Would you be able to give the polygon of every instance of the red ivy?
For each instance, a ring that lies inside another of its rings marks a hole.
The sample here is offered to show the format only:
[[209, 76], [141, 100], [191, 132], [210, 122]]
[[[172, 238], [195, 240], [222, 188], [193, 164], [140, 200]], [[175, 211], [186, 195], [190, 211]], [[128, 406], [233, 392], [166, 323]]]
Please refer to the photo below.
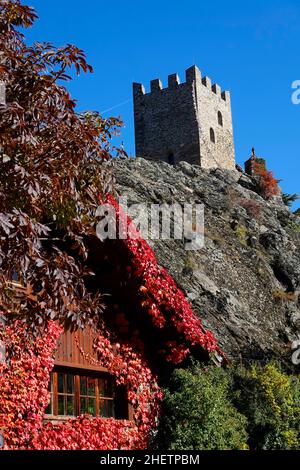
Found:
[[[5, 443], [5, 449], [74, 449], [105, 450], [120, 449], [146, 449], [150, 434], [158, 424], [159, 411], [162, 394], [152, 373], [141, 353], [137, 353], [130, 345], [118, 343], [114, 344], [105, 328], [100, 329], [94, 345], [98, 353], [99, 361], [115, 377], [117, 384], [124, 384], [128, 391], [128, 399], [133, 407], [133, 420], [129, 421], [103, 418], [95, 418], [85, 415], [69, 420], [62, 424], [43, 424], [44, 411], [49, 401], [48, 387], [50, 372], [53, 368], [56, 345], [62, 329], [50, 321], [42, 338], [31, 337], [27, 327], [17, 321], [8, 321], [7, 325], [0, 324], [0, 339], [6, 346], [5, 362], [0, 365], [0, 427]], [[167, 271], [159, 266], [152, 250], [146, 242], [142, 239], [130, 220], [122, 211], [113, 197], [108, 195], [108, 202], [115, 207], [118, 221], [121, 216], [131, 228], [131, 237], [119, 242], [126, 244], [132, 259], [132, 272], [140, 284], [139, 292], [141, 305], [147, 312], [155, 327], [160, 329], [170, 325], [177, 333], [177, 340], [167, 340], [161, 351], [167, 361], [177, 364], [183, 361], [196, 345], [209, 353], [215, 351], [222, 354], [212, 333], [204, 329], [199, 318], [194, 315], [190, 305]]]
[[189, 353], [192, 347], [199, 346], [209, 353], [215, 351], [223, 355], [217, 345], [217, 341], [213, 334], [209, 331], [205, 330], [200, 319], [194, 313], [189, 302], [186, 299], [183, 293], [177, 286], [175, 282], [165, 269], [158, 265], [154, 252], [145, 240], [143, 239], [131, 220], [123, 211], [112, 195], [107, 195], [107, 203], [113, 205], [116, 211], [117, 227], [121, 218], [121, 227], [128, 227], [131, 236], [121, 241], [126, 245], [131, 255], [132, 263], [134, 270], [133, 275], [140, 280], [141, 285], [140, 290], [140, 294], [142, 298], [142, 306], [146, 307], [148, 313], [154, 325], [158, 328], [164, 328], [169, 324], [176, 329], [179, 337], [179, 342], [174, 340], [171, 345], [166, 343], [166, 349], [162, 350], [167, 360], [177, 363], [181, 362]]
[[126, 385], [128, 392], [128, 399], [134, 410], [132, 421], [101, 418], [95, 418], [85, 415], [70, 420], [62, 424], [43, 424], [44, 411], [49, 401], [48, 387], [50, 372], [53, 367], [55, 350], [58, 338], [63, 331], [51, 321], [43, 338], [34, 339], [29, 336], [25, 326], [15, 321], [11, 326], [2, 327], [0, 338], [6, 345], [6, 363], [1, 364], [0, 391], [1, 389], [0, 402], [1, 406], [0, 425], [5, 441], [5, 449], [72, 449], [107, 450], [116, 449], [142, 449], [146, 447], [150, 432], [158, 423], [159, 404], [162, 394], [150, 370], [140, 356], [125, 344], [112, 344], [107, 334], [99, 334], [94, 346], [99, 354], [99, 361], [115, 378], [117, 383]]
[[261, 162], [256, 162], [254, 168], [255, 175], [259, 176], [260, 183], [262, 195], [267, 199], [269, 199], [279, 194], [280, 190], [278, 184], [279, 180], [275, 179], [273, 172], [268, 170], [265, 168], [264, 164], [260, 163]]

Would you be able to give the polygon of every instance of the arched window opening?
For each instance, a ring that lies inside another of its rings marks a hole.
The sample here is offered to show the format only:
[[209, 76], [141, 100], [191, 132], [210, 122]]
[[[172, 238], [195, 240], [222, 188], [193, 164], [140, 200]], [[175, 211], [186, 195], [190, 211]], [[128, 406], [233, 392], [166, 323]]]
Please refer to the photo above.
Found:
[[223, 117], [221, 112], [219, 110], [218, 112], [218, 124], [223, 127]]
[[210, 141], [213, 143], [215, 143], [215, 133], [213, 129], [214, 128], [210, 128]]
[[170, 152], [168, 155], [168, 162], [169, 164], [174, 166], [175, 164], [175, 158], [173, 152]]

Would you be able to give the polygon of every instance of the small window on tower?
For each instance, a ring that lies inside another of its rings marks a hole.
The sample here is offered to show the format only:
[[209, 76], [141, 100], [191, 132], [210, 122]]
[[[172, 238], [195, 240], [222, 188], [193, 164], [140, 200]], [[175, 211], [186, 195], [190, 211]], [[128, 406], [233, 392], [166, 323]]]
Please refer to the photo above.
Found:
[[219, 110], [218, 112], [218, 124], [223, 127], [223, 117], [221, 112]]
[[215, 133], [213, 129], [214, 128], [210, 128], [210, 139], [212, 143], [215, 143]]
[[171, 165], [175, 165], [175, 158], [173, 153], [171, 151], [168, 155], [168, 163]]

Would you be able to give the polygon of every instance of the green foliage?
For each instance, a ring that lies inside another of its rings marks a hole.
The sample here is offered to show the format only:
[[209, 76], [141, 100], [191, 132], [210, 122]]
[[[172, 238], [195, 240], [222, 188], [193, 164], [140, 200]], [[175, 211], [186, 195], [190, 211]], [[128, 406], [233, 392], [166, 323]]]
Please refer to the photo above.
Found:
[[251, 449], [278, 449], [287, 450], [300, 448], [300, 381], [298, 377], [286, 375], [275, 364], [271, 363], [263, 367], [255, 365], [249, 369], [239, 368], [234, 372], [235, 392], [235, 403], [239, 411], [248, 418], [249, 445]]
[[288, 225], [287, 227], [293, 231], [293, 232], [300, 233], [300, 224], [295, 222], [291, 221]]
[[247, 421], [233, 406], [228, 396], [230, 387], [226, 372], [214, 366], [205, 368], [195, 363], [189, 370], [178, 369], [173, 373], [169, 389], [165, 391], [165, 395], [160, 426], [155, 442], [155, 447], [171, 450], [246, 449], [247, 435], [246, 429]]
[[246, 245], [247, 245], [247, 231], [246, 227], [241, 224], [238, 224], [235, 229], [235, 233], [241, 244]]
[[193, 271], [197, 266], [193, 258], [192, 254], [191, 254], [188, 250], [187, 255], [184, 261], [184, 269], [183, 267], [184, 272], [188, 273], [189, 272], [193, 272]]
[[293, 194], [284, 193], [283, 192], [282, 197], [284, 204], [288, 206], [289, 207], [291, 207], [293, 203], [299, 199], [299, 196], [297, 194], [293, 193]]
[[300, 449], [300, 379], [296, 376], [285, 374], [275, 363], [270, 363], [264, 366], [254, 365], [249, 368], [238, 366], [225, 370], [213, 366], [205, 367], [196, 363], [188, 369], [178, 369], [173, 374], [168, 388], [165, 393], [159, 429], [153, 444], [155, 448], [171, 450], [197, 450], [248, 449], [252, 450], [275, 449], [287, 450], [292, 449]]

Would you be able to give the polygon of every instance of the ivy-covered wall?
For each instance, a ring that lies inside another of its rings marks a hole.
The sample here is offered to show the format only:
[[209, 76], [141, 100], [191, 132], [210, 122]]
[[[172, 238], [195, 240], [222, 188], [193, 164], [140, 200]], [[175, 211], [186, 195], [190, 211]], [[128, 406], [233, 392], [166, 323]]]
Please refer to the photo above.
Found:
[[[0, 367], [0, 426], [5, 442], [4, 449], [141, 449], [146, 448], [151, 431], [157, 427], [162, 393], [157, 380], [141, 352], [134, 350], [133, 346], [125, 342], [115, 342], [103, 322], [98, 324], [98, 336], [94, 344], [101, 365], [107, 368], [109, 373], [113, 375], [117, 383], [125, 385], [128, 391], [128, 399], [133, 407], [133, 419], [129, 421], [81, 416], [61, 424], [43, 423], [44, 411], [49, 401], [48, 382], [53, 365], [57, 341], [63, 330], [54, 323], [49, 321], [47, 328], [41, 337], [33, 337], [29, 327], [19, 321], [13, 321], [8, 318], [6, 324], [1, 324], [0, 339], [6, 346], [5, 361]], [[165, 361], [180, 364], [189, 354], [194, 347], [202, 348], [207, 354], [214, 351], [221, 353], [211, 332], [205, 331], [199, 318], [195, 316], [189, 304], [165, 269], [159, 267], [153, 252], [147, 243], [140, 237], [133, 236], [119, 242], [125, 244], [130, 255], [131, 263], [130, 269], [139, 286], [139, 301], [150, 317], [155, 328], [162, 330], [173, 328], [177, 333], [178, 340], [166, 341], [160, 352]], [[107, 201], [115, 207], [117, 220], [120, 216], [125, 217], [115, 200], [109, 196]], [[130, 218], [126, 223], [131, 224]]]

